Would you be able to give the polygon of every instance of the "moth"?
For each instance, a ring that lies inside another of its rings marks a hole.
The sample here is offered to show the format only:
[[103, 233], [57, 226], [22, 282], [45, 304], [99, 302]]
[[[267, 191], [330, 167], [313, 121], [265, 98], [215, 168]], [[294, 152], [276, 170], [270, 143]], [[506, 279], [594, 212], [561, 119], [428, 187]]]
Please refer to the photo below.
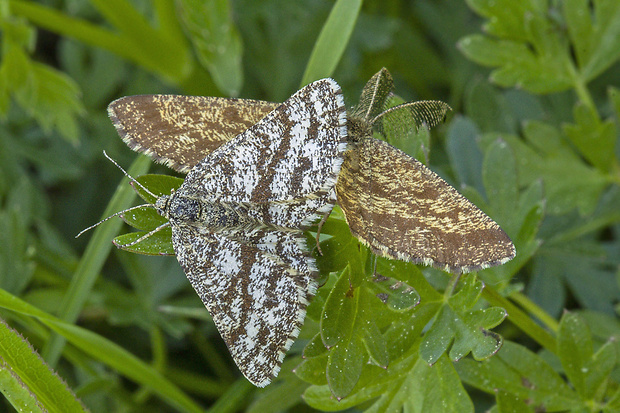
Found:
[[[210, 313], [236, 364], [247, 379], [258, 387], [264, 387], [278, 374], [284, 355], [299, 334], [309, 300], [316, 292], [316, 265], [306, 246], [303, 232], [321, 217], [330, 212], [336, 200], [335, 187], [347, 144], [346, 113], [341, 89], [333, 79], [323, 79], [307, 85], [254, 123], [248, 124], [240, 113], [232, 114], [224, 108], [215, 114], [233, 119], [227, 125], [245, 126], [235, 137], [212, 147], [196, 139], [197, 134], [186, 134], [187, 128], [209, 129], [223, 121], [211, 112], [194, 113], [195, 106], [225, 101], [215, 98], [198, 98], [159, 96], [141, 96], [124, 98], [110, 104], [110, 117], [125, 140], [137, 146], [142, 136], [161, 153], [171, 147], [168, 140], [173, 135], [184, 147], [207, 147], [200, 159], [177, 150], [178, 164], [183, 163], [189, 172], [180, 188], [169, 195], [159, 196], [151, 207], [169, 221], [133, 242], [137, 243], [168, 226], [172, 229], [172, 244], [177, 258], [191, 284]], [[222, 126], [218, 133], [232, 133], [230, 127]], [[155, 110], [145, 113], [142, 109], [146, 103]]]
[[[373, 128], [384, 134], [387, 124], [396, 125], [395, 135], [423, 126], [431, 127], [442, 121], [450, 107], [441, 101], [412, 102], [386, 108], [394, 85], [389, 72], [384, 68], [369, 80], [362, 92], [359, 104], [350, 111], [347, 119], [349, 148], [346, 152], [336, 187], [337, 198], [352, 233], [376, 255], [429, 265], [454, 273], [468, 272], [502, 264], [513, 258], [516, 253], [513, 243], [500, 226], [436, 174], [415, 159], [384, 141], [374, 138]], [[134, 150], [151, 156], [154, 160], [182, 173], [190, 171], [202, 158], [259, 121], [279, 105], [274, 103], [255, 100], [165, 95], [144, 95], [118, 99], [109, 105], [109, 113], [122, 139]]]

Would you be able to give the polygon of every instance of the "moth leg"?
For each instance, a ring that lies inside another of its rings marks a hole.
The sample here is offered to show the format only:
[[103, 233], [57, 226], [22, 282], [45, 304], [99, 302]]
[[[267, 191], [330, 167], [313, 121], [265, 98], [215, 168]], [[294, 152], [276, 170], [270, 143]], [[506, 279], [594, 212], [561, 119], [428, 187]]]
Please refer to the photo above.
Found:
[[316, 243], [317, 249], [320, 255], [323, 256], [323, 254], [319, 243], [319, 239], [322, 227], [331, 213], [331, 211], [330, 211], [326, 213], [325, 213], [322, 218], [318, 225], [316, 236]]

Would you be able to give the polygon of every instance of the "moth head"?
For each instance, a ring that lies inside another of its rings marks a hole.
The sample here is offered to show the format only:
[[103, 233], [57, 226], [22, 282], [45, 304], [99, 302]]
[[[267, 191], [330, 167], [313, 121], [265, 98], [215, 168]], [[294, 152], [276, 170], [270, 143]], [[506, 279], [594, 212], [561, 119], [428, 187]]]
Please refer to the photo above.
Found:
[[154, 205], [154, 207], [158, 213], [162, 216], [166, 218], [169, 218], [168, 214], [170, 201], [174, 194], [174, 190], [173, 190], [170, 195], [163, 195], [158, 198], [157, 199]]

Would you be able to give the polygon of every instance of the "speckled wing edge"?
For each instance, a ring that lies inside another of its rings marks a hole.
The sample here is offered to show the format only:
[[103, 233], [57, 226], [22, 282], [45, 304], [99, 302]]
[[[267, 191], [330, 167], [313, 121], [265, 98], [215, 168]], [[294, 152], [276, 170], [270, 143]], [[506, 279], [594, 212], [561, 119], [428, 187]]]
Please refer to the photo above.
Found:
[[165, 165], [179, 172], [187, 173], [208, 154], [259, 121], [280, 104], [246, 99], [173, 95], [136, 95], [119, 98], [108, 105], [108, 114], [123, 141], [133, 150], [150, 156], [157, 162]]
[[352, 233], [378, 255], [433, 266], [440, 269], [457, 273], [473, 271], [504, 263], [515, 257], [515, 249], [511, 240], [496, 223], [446, 182], [418, 161], [383, 141], [372, 138], [360, 140], [359, 146], [345, 154], [345, 160], [337, 186], [338, 199]]

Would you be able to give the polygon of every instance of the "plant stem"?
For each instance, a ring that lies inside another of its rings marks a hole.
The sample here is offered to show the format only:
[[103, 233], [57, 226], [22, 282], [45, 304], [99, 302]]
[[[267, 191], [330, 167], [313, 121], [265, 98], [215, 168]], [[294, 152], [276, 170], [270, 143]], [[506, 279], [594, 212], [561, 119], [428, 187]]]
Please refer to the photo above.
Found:
[[559, 328], [559, 323], [552, 317], [536, 304], [523, 294], [518, 292], [514, 292], [516, 293], [511, 294], [510, 298], [539, 320], [548, 328], [556, 334]]

